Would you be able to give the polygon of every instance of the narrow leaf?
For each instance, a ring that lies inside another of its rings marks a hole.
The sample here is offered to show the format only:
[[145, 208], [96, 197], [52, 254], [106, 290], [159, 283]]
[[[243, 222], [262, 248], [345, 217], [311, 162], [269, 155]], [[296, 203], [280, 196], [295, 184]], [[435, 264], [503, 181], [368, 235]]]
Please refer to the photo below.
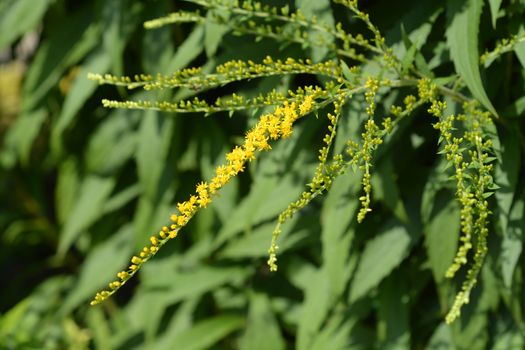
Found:
[[373, 239], [366, 245], [362, 255], [354, 278], [351, 283], [350, 292], [350, 302], [354, 302], [368, 293], [372, 289], [396, 267], [401, 263], [408, 251], [410, 244], [411, 238], [405, 227], [398, 225], [389, 225], [383, 232]]
[[512, 284], [514, 273], [523, 250], [523, 239], [524, 235], [523, 230], [523, 218], [525, 213], [523, 199], [515, 203], [510, 213], [508, 228], [503, 232], [503, 236], [500, 259], [502, 276], [505, 287], [510, 288]]
[[31, 151], [34, 143], [41, 130], [42, 126], [46, 120], [47, 114], [45, 110], [42, 108], [37, 110], [28, 112], [23, 112], [16, 120], [13, 125], [9, 128], [5, 137], [5, 141], [2, 152], [9, 152], [16, 156], [20, 161], [22, 165], [26, 166], [30, 164]]
[[135, 130], [137, 113], [135, 111], [115, 110], [100, 125], [92, 135], [85, 152], [86, 166], [89, 172], [104, 175], [111, 175], [119, 169], [125, 162], [129, 160], [136, 149], [137, 137]]
[[228, 13], [224, 11], [215, 10], [213, 11], [208, 11], [207, 17], [208, 19], [204, 25], [205, 32], [204, 41], [204, 45], [207, 57], [211, 58], [215, 55], [223, 37], [226, 33], [230, 31], [229, 27], [223, 24], [217, 23], [213, 18], [219, 17], [224, 19], [224, 21], [227, 21]]
[[161, 179], [166, 167], [168, 167], [166, 160], [169, 151], [175, 123], [173, 119], [164, 118], [159, 112], [148, 110], [143, 117], [140, 126], [136, 156], [138, 169], [139, 181], [145, 193], [151, 199], [155, 201], [160, 194]]
[[502, 1], [503, 0], [489, 0], [489, 4], [491, 13], [491, 17], [492, 25], [494, 29], [496, 28], [496, 24], [498, 17], [499, 12]]
[[387, 278], [382, 282], [379, 291], [379, 307], [378, 312], [379, 322], [378, 326], [379, 332], [379, 339], [381, 343], [380, 349], [405, 349], [410, 347], [410, 336], [408, 296], [409, 292], [406, 273], [399, 270], [396, 270]]
[[304, 291], [305, 295], [298, 326], [297, 332], [296, 349], [301, 350], [309, 349], [314, 342], [317, 334], [330, 310], [333, 299], [331, 296], [329, 281], [326, 271], [319, 269], [310, 278]]
[[425, 226], [424, 232], [425, 236], [425, 244], [428, 256], [429, 264], [435, 279], [438, 283], [444, 280], [446, 271], [452, 262], [456, 252], [457, 245], [460, 227], [459, 213], [460, 209], [457, 202], [451, 193], [443, 191], [438, 193], [434, 198], [434, 207], [428, 222]]
[[352, 220], [354, 222], [358, 205], [357, 196], [354, 192], [355, 184], [360, 179], [356, 176], [341, 176], [335, 180], [324, 204], [321, 217], [322, 223], [322, 230], [321, 234], [322, 242], [323, 266], [326, 270], [328, 277], [331, 292], [334, 297], [339, 297], [346, 287], [352, 272], [348, 265], [351, 244], [355, 234], [355, 228], [351, 226]]
[[101, 216], [103, 205], [109, 196], [114, 186], [115, 182], [114, 178], [105, 178], [93, 175], [87, 176], [81, 186], [77, 200], [65, 224], [61, 234], [58, 249], [58, 254], [62, 256], [78, 237], [78, 236]]
[[10, 6], [2, 13], [0, 13], [0, 34], [0, 53], [8, 45], [25, 33], [35, 27], [44, 15], [51, 1], [47, 0], [18, 0], [16, 1], [12, 1]]
[[60, 114], [52, 131], [51, 141], [52, 149], [56, 155], [62, 153], [62, 142], [63, 134], [68, 127], [72, 124], [79, 111], [85, 102], [97, 88], [97, 83], [87, 79], [87, 74], [91, 72], [96, 72], [101, 74], [106, 72], [109, 66], [110, 62], [109, 56], [105, 52], [100, 50], [90, 56], [87, 62], [83, 65], [73, 83], [72, 87], [65, 100]]
[[268, 349], [277, 350], [285, 349], [285, 344], [283, 339], [276, 319], [273, 313], [270, 301], [265, 294], [253, 294], [250, 299], [250, 306], [246, 330], [243, 337], [240, 342], [240, 349], [251, 350], [264, 350]]
[[83, 264], [78, 279], [74, 285], [74, 287], [67, 296], [61, 306], [60, 313], [64, 315], [67, 314], [81, 303], [87, 302], [88, 300], [96, 291], [105, 286], [105, 284], [115, 278], [114, 273], [125, 264], [133, 248], [132, 242], [128, 239], [131, 235], [131, 225], [127, 225], [123, 227], [112, 237], [92, 250]]
[[494, 115], [498, 115], [487, 95], [482, 82], [479, 67], [479, 62], [478, 41], [480, 17], [483, 5], [483, 0], [447, 0], [447, 9], [448, 27], [446, 31], [447, 41], [452, 59], [457, 73], [461, 76], [467, 86], [475, 98]]
[[175, 335], [169, 342], [165, 341], [157, 346], [151, 347], [156, 350], [170, 350], [175, 348], [180, 349], [191, 350], [210, 349], [216, 343], [230, 333], [240, 328], [244, 323], [244, 319], [238, 316], [230, 315], [225, 314], [225, 315], [218, 316], [201, 321], [195, 324], [192, 328]]

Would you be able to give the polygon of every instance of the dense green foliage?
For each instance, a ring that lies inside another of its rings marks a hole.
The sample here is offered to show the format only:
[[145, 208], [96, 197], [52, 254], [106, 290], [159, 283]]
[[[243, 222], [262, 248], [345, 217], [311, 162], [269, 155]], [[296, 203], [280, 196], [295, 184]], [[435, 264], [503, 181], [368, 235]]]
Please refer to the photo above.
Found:
[[[525, 200], [524, 166], [525, 60], [525, 1], [447, 1], [365, 2], [317, 0], [273, 1], [261, 5], [239, 1], [130, 1], [7, 0], [0, 3], [0, 182], [0, 270], [4, 279], [0, 293], [0, 348], [15, 349], [208, 349], [521, 349], [525, 347], [523, 240]], [[246, 156], [253, 142], [249, 130], [261, 131], [272, 143], [253, 148], [267, 152]], [[243, 157], [237, 172], [220, 183], [213, 182], [241, 151]], [[112, 298], [98, 297], [96, 306], [88, 306], [94, 294], [109, 284]], [[192, 208], [205, 198], [202, 191], [210, 191], [212, 202]], [[281, 127], [272, 132], [272, 121]]]

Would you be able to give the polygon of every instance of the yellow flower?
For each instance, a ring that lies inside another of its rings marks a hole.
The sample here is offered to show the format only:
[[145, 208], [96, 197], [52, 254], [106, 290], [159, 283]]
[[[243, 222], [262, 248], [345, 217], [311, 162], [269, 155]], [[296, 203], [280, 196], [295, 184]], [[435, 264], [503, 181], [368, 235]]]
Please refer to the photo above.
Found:
[[[98, 292], [91, 304], [95, 305], [105, 300], [119, 288], [148, 260], [170, 239], [176, 238], [180, 229], [186, 225], [189, 220], [199, 208], [204, 208], [212, 202], [212, 196], [234, 176], [243, 171], [246, 163], [256, 158], [256, 151], [262, 151], [271, 149], [269, 141], [289, 137], [292, 133], [293, 123], [301, 116], [312, 110], [313, 96], [306, 96], [298, 108], [296, 102], [290, 103], [286, 102], [281, 106], [276, 108], [273, 114], [264, 114], [254, 128], [247, 132], [243, 145], [237, 146], [225, 156], [227, 163], [216, 167], [214, 176], [209, 183], [201, 182], [196, 185], [195, 194], [191, 195], [187, 201], [177, 203], [178, 214], [173, 214], [169, 217], [173, 223], [169, 226], [162, 227], [157, 236], [154, 235], [150, 237], [151, 246], [145, 248], [136, 256], [131, 259], [131, 264], [126, 271], [122, 271], [117, 274], [119, 281], [110, 282], [109, 290]], [[273, 256], [275, 260], [275, 250]]]
[[215, 179], [214, 177], [209, 185], [209, 189], [211, 194], [215, 194], [217, 190], [218, 190], [222, 187], [221, 186], [218, 179], [215, 176]]
[[280, 136], [280, 118], [275, 115], [272, 115], [269, 119], [267, 123], [267, 129], [271, 139], [274, 140], [278, 139]]
[[312, 108], [313, 95], [308, 95], [303, 101], [300, 106], [299, 108], [300, 112], [300, 115], [304, 115], [308, 113]]
[[287, 102], [285, 102], [284, 107], [285, 105], [284, 111], [284, 115], [285, 119], [289, 119], [293, 122], [294, 121], [298, 118], [298, 116], [296, 112], [296, 104], [297, 103], [293, 102], [290, 104]]
[[117, 276], [119, 279], [124, 280], [130, 275], [125, 271], [122, 271], [118, 273]]
[[201, 196], [198, 201], [201, 208], [206, 208], [209, 203], [211, 203], [211, 200], [209, 196]]
[[281, 132], [282, 138], [288, 138], [292, 133], [292, 127], [293, 123], [290, 117], [285, 117], [285, 118], [281, 123]]
[[[182, 215], [178, 217], [177, 225], [180, 227], [184, 226], [187, 223], [188, 219], [186, 216]], [[171, 231], [170, 234], [170, 238], [172, 238], [172, 232], [174, 232], [174, 231]], [[176, 232], [175, 232], [175, 236], [176, 236]]]
[[203, 193], [202, 192], [207, 190], [208, 186], [209, 185], [205, 182], [201, 182], [197, 185], [196, 190], [196, 192], [199, 194]]

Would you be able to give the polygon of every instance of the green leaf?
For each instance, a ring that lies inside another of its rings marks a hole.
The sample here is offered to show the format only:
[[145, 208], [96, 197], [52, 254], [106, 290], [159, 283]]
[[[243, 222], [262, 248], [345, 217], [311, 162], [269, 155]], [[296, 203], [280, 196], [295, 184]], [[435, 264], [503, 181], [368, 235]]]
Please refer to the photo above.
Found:
[[83, 231], [100, 218], [104, 202], [108, 199], [115, 185], [115, 179], [111, 178], [105, 178], [94, 175], [89, 175], [84, 180], [80, 188], [76, 203], [66, 221], [62, 230], [58, 247], [58, 255], [63, 256], [69, 248]]
[[490, 8], [492, 25], [495, 30], [496, 28], [496, 23], [499, 16], [499, 11], [501, 6], [502, 0], [488, 0]]
[[472, 314], [469, 318], [468, 322], [461, 324], [457, 321], [453, 326], [453, 342], [456, 349], [483, 350], [488, 348], [488, 333], [489, 325], [487, 319], [487, 314], [479, 312], [476, 313], [472, 312]]
[[499, 188], [495, 193], [496, 202], [497, 204], [495, 213], [497, 218], [495, 225], [499, 233], [503, 236], [500, 259], [503, 281], [506, 287], [511, 287], [514, 270], [522, 250], [521, 229], [520, 217], [523, 215], [523, 200], [514, 200], [519, 173], [521, 168], [521, 154], [518, 136], [516, 131], [512, 130], [501, 134], [501, 138], [496, 135], [492, 136], [493, 142], [497, 159], [495, 166], [495, 180]]
[[447, 0], [447, 12], [448, 26], [446, 32], [447, 42], [456, 71], [460, 75], [475, 98], [495, 116], [499, 116], [488, 97], [482, 83], [479, 67], [479, 55], [478, 48], [479, 26], [480, 18], [483, 5], [483, 0]]
[[[408, 11], [406, 11], [398, 20], [391, 29], [386, 32], [386, 42], [392, 43], [392, 48], [396, 56], [408, 61], [411, 61], [407, 56], [411, 55], [419, 69], [423, 68], [426, 71], [422, 71], [425, 75], [430, 76], [423, 57], [420, 51], [423, 46], [427, 41], [427, 39], [435, 25], [436, 20], [443, 10], [440, 1], [434, 0], [414, 2]], [[411, 54], [406, 52], [412, 50]]]
[[431, 337], [428, 344], [425, 348], [427, 350], [447, 350], [454, 349], [454, 344], [452, 340], [452, 334], [451, 330], [449, 326], [443, 322], [435, 328], [434, 332]]
[[130, 186], [127, 188], [117, 193], [106, 201], [103, 206], [103, 211], [104, 215], [119, 209], [133, 199], [137, 197], [141, 194], [141, 190], [139, 185], [135, 184]]
[[213, 19], [220, 16], [224, 21], [228, 21], [229, 13], [225, 11], [220, 11], [216, 9], [208, 11], [207, 15], [207, 19], [204, 24], [204, 47], [208, 58], [214, 57], [224, 35], [230, 31], [230, 28], [226, 25], [218, 23]]
[[[213, 178], [215, 175], [215, 170], [218, 164], [222, 164], [224, 161], [224, 155], [230, 151], [224, 131], [218, 121], [213, 118], [206, 118], [200, 122], [192, 131], [196, 141], [195, 150], [192, 149], [190, 155], [193, 155], [194, 158], [198, 158], [195, 166], [199, 168], [204, 178], [209, 179]], [[196, 151], [196, 155], [192, 153]]]
[[112, 175], [127, 162], [136, 151], [137, 137], [135, 130], [138, 115], [136, 111], [116, 110], [109, 115], [99, 126], [92, 135], [89, 141], [85, 155], [86, 169], [91, 173], [95, 173], [101, 175]]
[[493, 138], [498, 137], [499, 142], [493, 142], [497, 159], [495, 166], [495, 181], [499, 188], [495, 194], [497, 202], [497, 212], [501, 233], [506, 230], [508, 223], [508, 218], [512, 204], [517, 183], [519, 172], [521, 168], [521, 153], [520, 149], [519, 138], [516, 131], [504, 132], [499, 138], [496, 134]]
[[[154, 340], [158, 347], [167, 346], [166, 344], [172, 343], [172, 339], [178, 334], [191, 328], [194, 322], [194, 315], [197, 307], [198, 307], [201, 300], [201, 295], [190, 297], [181, 302], [181, 304], [177, 310], [176, 314], [172, 317], [169, 324], [166, 328], [166, 331], [160, 335], [156, 334]], [[149, 305], [145, 305], [144, 310], [144, 314], [148, 314]], [[159, 321], [164, 322], [161, 318]]]
[[296, 349], [301, 350], [310, 349], [322, 324], [329, 312], [332, 305], [333, 300], [327, 272], [319, 268], [310, 278], [304, 291], [304, 301], [302, 305], [297, 332]]
[[174, 119], [167, 119], [156, 111], [149, 110], [144, 112], [144, 115], [140, 125], [138, 145], [136, 155], [137, 165], [138, 169], [139, 181], [146, 195], [150, 198], [154, 200], [160, 195], [161, 179], [167, 165], [166, 159], [170, 149], [172, 137], [174, 131], [175, 123]]
[[[511, 118], [520, 118], [524, 116], [525, 116], [525, 96], [519, 98], [515, 101], [509, 105], [505, 111], [505, 116], [510, 119]], [[524, 49], [524, 53], [525, 55], [525, 51]], [[525, 45], [524, 48], [525, 50]]]
[[244, 325], [245, 319], [239, 316], [224, 314], [224, 315], [213, 317], [197, 322], [194, 326], [189, 329], [173, 335], [173, 336], [164, 338], [162, 343], [158, 343], [150, 348], [154, 350], [170, 350], [174, 347], [187, 350], [192, 350], [209, 349], [220, 340], [222, 339], [230, 333], [240, 328]]
[[[230, 240], [223, 250], [219, 254], [220, 257], [237, 259], [242, 258], [254, 258], [267, 257], [268, 253], [268, 247], [272, 232], [275, 226], [274, 221], [257, 227], [252, 230], [248, 230], [233, 240]], [[279, 244], [279, 251], [281, 254], [294, 246], [298, 243], [308, 238], [311, 233], [310, 230], [314, 222], [315, 218], [308, 218], [298, 222], [297, 218], [293, 218], [282, 228], [282, 239]]]
[[[155, 291], [160, 288], [166, 289], [163, 298], [172, 302], [177, 302], [189, 297], [212, 291], [225, 284], [243, 280], [250, 272], [250, 267], [223, 267], [223, 268], [203, 266], [182, 272], [174, 271], [172, 265], [159, 268], [158, 262], [151, 261], [143, 267], [142, 274], [143, 281], [142, 286], [147, 290]], [[159, 272], [162, 272], [163, 278], [159, 279]]]
[[[286, 205], [296, 198], [301, 189], [297, 185], [289, 176], [284, 178], [270, 177], [263, 179], [257, 179], [253, 185], [250, 192], [237, 207], [230, 217], [221, 228], [216, 238], [215, 245], [218, 247], [237, 234], [244, 231], [248, 232], [252, 230], [252, 227], [263, 221], [274, 217], [287, 206]], [[268, 234], [268, 238], [270, 238], [271, 230]]]
[[99, 44], [100, 34], [100, 28], [97, 23], [93, 21], [92, 9], [88, 6], [82, 6], [75, 12], [64, 18], [58, 23], [54, 24], [56, 26], [39, 46], [38, 50], [29, 67], [26, 76], [23, 87], [23, 94], [24, 98], [22, 102], [23, 110], [27, 111], [35, 109], [38, 105], [52, 89], [56, 88], [60, 79], [64, 76], [66, 69], [81, 60], [85, 58], [86, 54]]
[[514, 47], [514, 52], [518, 58], [519, 62], [520, 61], [522, 68], [525, 68], [525, 42], [523, 42], [516, 44]]
[[57, 217], [60, 224], [64, 224], [75, 205], [75, 203], [78, 197], [78, 193], [81, 180], [77, 167], [77, 164], [73, 158], [69, 158], [63, 161], [62, 161], [58, 170], [58, 180], [55, 192], [55, 204], [57, 213]]
[[36, 1], [32, 0], [18, 0], [11, 2], [7, 9], [3, 9], [0, 13], [0, 34], [0, 52], [19, 37], [37, 26], [46, 12], [47, 8], [54, 1], [48, 0], [40, 0]]
[[110, 340], [113, 334], [108, 321], [106, 317], [102, 308], [94, 307], [88, 309], [85, 320], [88, 328], [90, 329], [93, 341], [94, 348], [98, 349], [103, 350], [111, 349]]
[[480, 350], [487, 349], [490, 341], [489, 334], [490, 325], [492, 325], [493, 318], [489, 316], [497, 309], [500, 301], [500, 294], [498, 287], [500, 283], [492, 271], [491, 267], [485, 264], [481, 272], [478, 285], [470, 297], [471, 303], [462, 308], [461, 322], [456, 322], [452, 324], [454, 343], [458, 349], [464, 349]]
[[403, 74], [407, 74], [409, 69], [413, 66], [416, 54], [418, 49], [417, 48], [410, 40], [408, 37], [404, 28], [404, 26], [403, 25], [401, 30], [404, 44], [405, 44], [406, 51], [404, 55], [401, 63], [402, 69]]
[[520, 333], [516, 328], [511, 328], [504, 332], [497, 334], [494, 340], [494, 344], [491, 350], [500, 350], [519, 349], [523, 349], [525, 346], [525, 338], [522, 333]]
[[131, 237], [131, 225], [124, 226], [108, 240], [92, 249], [83, 264], [77, 280], [72, 289], [63, 302], [58, 313], [65, 315], [69, 313], [81, 303], [87, 303], [89, 298], [93, 297], [96, 292], [107, 285], [106, 284], [115, 279], [117, 273], [126, 263], [132, 253], [133, 243], [129, 238]]
[[[56, 315], [56, 311], [60, 304], [64, 293], [67, 289], [71, 287], [70, 279], [62, 275], [58, 275], [49, 277], [43, 281], [32, 290], [30, 295], [18, 302], [14, 308], [4, 314], [0, 320], [0, 340], [4, 341], [4, 334], [14, 349], [32, 349], [30, 350], [44, 349], [44, 341], [49, 339], [49, 332], [54, 331], [58, 334], [62, 334], [62, 329], [56, 326], [59, 319]], [[32, 347], [24, 347], [28, 344], [32, 344]], [[6, 343], [1, 343], [2, 347]], [[60, 321], [66, 321], [64, 318]]]
[[[315, 16], [319, 21], [333, 30], [335, 26], [335, 22], [331, 8], [331, 4], [329, 0], [318, 0], [314, 1], [296, 0], [297, 8], [308, 18]], [[321, 31], [314, 30], [310, 30], [309, 34], [312, 38], [312, 45], [310, 45], [311, 55], [312, 60], [316, 62], [321, 61], [326, 58], [330, 50], [328, 47], [334, 40], [333, 36], [330, 35]], [[326, 43], [326, 45], [314, 45], [320, 42]]]
[[87, 79], [87, 74], [91, 72], [96, 72], [102, 74], [106, 72], [109, 67], [110, 59], [108, 55], [103, 51], [100, 50], [89, 56], [87, 62], [83, 65], [74, 81], [71, 89], [66, 97], [62, 110], [52, 130], [51, 141], [51, 147], [56, 156], [62, 153], [62, 142], [63, 134], [66, 130], [74, 121], [79, 111], [85, 102], [97, 88], [98, 84]]
[[426, 182], [422, 198], [421, 211], [421, 217], [424, 224], [428, 224], [430, 222], [432, 213], [434, 212], [435, 198], [441, 190], [448, 188], [452, 189], [449, 179], [449, 174], [446, 170], [448, 163], [443, 156], [434, 166]]
[[105, 51], [110, 58], [111, 72], [116, 75], [123, 75], [123, 55], [122, 55], [126, 42], [124, 26], [125, 22], [129, 28], [132, 22], [138, 22], [136, 21], [132, 21], [129, 14], [132, 14], [132, 2], [128, 0], [116, 0], [114, 1], [107, 1], [101, 2], [102, 6], [100, 11], [101, 23], [103, 27], [102, 42]]
[[[172, 28], [169, 26], [164, 26], [159, 28], [151, 29], [145, 31], [142, 41], [142, 51], [144, 71], [147, 73], [154, 74], [158, 73], [169, 74], [168, 65], [174, 54], [174, 49], [172, 33]], [[159, 2], [151, 3], [145, 9], [144, 18], [152, 18], [164, 16], [169, 10], [168, 4], [164, 0]], [[181, 46], [178, 51], [184, 50]]]
[[[22, 321], [24, 317], [28, 312], [31, 305], [31, 297], [28, 297], [21, 300], [15, 305], [3, 313], [0, 319], [0, 340], [10, 334], [16, 333], [19, 325]], [[20, 330], [17, 331], [20, 332]]]
[[348, 66], [344, 61], [345, 60], [341, 60], [340, 63], [342, 69], [342, 73], [345, 79], [349, 82], [353, 82], [357, 79], [355, 78], [359, 78], [357, 74], [351, 72], [350, 68]]
[[278, 323], [272, 310], [272, 306], [269, 299], [265, 294], [253, 293], [250, 297], [250, 304], [247, 323], [245, 332], [239, 342], [240, 344], [239, 348], [247, 350], [263, 350], [270, 349], [274, 350], [285, 349], [285, 343], [280, 331]]
[[[172, 201], [177, 184], [176, 178], [168, 184], [166, 180], [164, 190], [159, 193], [158, 197], [152, 198], [146, 195], [139, 196], [137, 206], [133, 218], [134, 232], [134, 236], [137, 249], [142, 249], [144, 243], [149, 241], [150, 236], [154, 232], [167, 223], [169, 215], [174, 209]], [[143, 188], [139, 183], [142, 194]], [[163, 186], [159, 184], [158, 187]]]
[[512, 285], [514, 273], [523, 250], [523, 239], [524, 235], [523, 228], [523, 218], [525, 214], [525, 207], [524, 200], [522, 199], [516, 202], [513, 206], [509, 216], [509, 223], [506, 230], [503, 231], [503, 239], [501, 243], [501, 253], [499, 261], [500, 261], [503, 280], [505, 287], [510, 288]]
[[358, 320], [356, 316], [348, 316], [338, 312], [335, 316], [330, 318], [325, 326], [317, 333], [310, 350], [322, 350], [326, 349], [335, 350], [349, 350], [356, 349], [353, 347], [349, 347], [349, 340], [351, 332]]
[[407, 286], [407, 277], [400, 271], [396, 271], [383, 281], [379, 289], [379, 306], [378, 315], [379, 319], [378, 326], [378, 337], [381, 344], [380, 348], [385, 350], [402, 349], [410, 348], [410, 337], [408, 296], [409, 292]]
[[354, 277], [351, 283], [350, 292], [350, 303], [354, 302], [364, 296], [380, 283], [390, 272], [400, 264], [408, 252], [411, 241], [410, 236], [405, 227], [398, 224], [394, 225], [390, 222], [382, 231], [379, 235], [368, 242], [365, 247], [361, 257]]
[[170, 62], [168, 66], [168, 72], [171, 72], [181, 68], [185, 67], [194, 59], [204, 50], [204, 46], [202, 44], [203, 39], [204, 41], [205, 30], [203, 25], [197, 25], [182, 44], [178, 48], [175, 54]]
[[376, 170], [373, 173], [371, 181], [373, 188], [374, 199], [385, 203], [401, 222], [407, 223], [409, 220], [404, 204], [401, 198], [396, 180], [396, 176], [391, 157], [380, 160]]
[[360, 180], [359, 176], [347, 174], [349, 175], [338, 177], [333, 183], [325, 201], [324, 202], [321, 216], [322, 224], [321, 238], [323, 246], [322, 247], [323, 267], [328, 275], [331, 294], [335, 297], [339, 297], [346, 288], [349, 279], [353, 271], [349, 268], [348, 263], [350, 256], [350, 248], [355, 235], [355, 224], [356, 212], [359, 205], [355, 189]]
[[460, 222], [459, 218], [460, 212], [459, 204], [449, 192], [442, 191], [436, 194], [434, 198], [434, 206], [428, 221], [424, 226], [425, 242], [429, 263], [436, 282], [440, 283], [444, 280], [446, 271], [452, 262], [456, 252], [460, 229]]
[[42, 108], [35, 111], [27, 112], [23, 112], [9, 128], [5, 137], [5, 142], [3, 145], [2, 153], [9, 152], [16, 156], [20, 161], [22, 165], [27, 166], [30, 164], [31, 151], [34, 143], [43, 125], [47, 118], [47, 112]]

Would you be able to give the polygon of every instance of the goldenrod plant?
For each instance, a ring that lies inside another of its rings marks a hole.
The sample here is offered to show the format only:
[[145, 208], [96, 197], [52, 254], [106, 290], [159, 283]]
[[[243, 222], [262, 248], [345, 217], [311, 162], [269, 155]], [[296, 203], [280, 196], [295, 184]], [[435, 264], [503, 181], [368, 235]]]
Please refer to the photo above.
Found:
[[[524, 347], [523, 292], [524, 190], [522, 162], [525, 149], [523, 126], [525, 66], [524, 3], [478, 0], [413, 2], [394, 5], [386, 1], [318, 0], [256, 2], [251, 0], [120, 1], [80, 6], [69, 24], [77, 30], [69, 35], [51, 31], [36, 52], [23, 85], [19, 120], [8, 128], [0, 159], [8, 174], [25, 173], [36, 163], [56, 170], [55, 199], [52, 215], [26, 203], [27, 211], [36, 218], [29, 227], [58, 238], [50, 265], [74, 271], [51, 282], [36, 295], [55, 295], [57, 313], [64, 334], [52, 346], [170, 349], [174, 348], [313, 349], [416, 348], [499, 349]], [[17, 336], [9, 325], [25, 323], [21, 314], [33, 301], [25, 298], [6, 313], [7, 324], [0, 323], [0, 339], [9, 344], [44, 344], [45, 334]], [[49, 2], [36, 12], [52, 17], [71, 10]], [[6, 4], [5, 18], [15, 17], [30, 1]], [[44, 142], [50, 154], [43, 157], [37, 143]], [[12, 222], [6, 231], [26, 232]], [[65, 39], [76, 43], [69, 51], [62, 47]], [[93, 17], [78, 23], [82, 10]], [[60, 82], [58, 95], [51, 87]]]
[[[357, 223], [362, 222], [371, 210], [371, 175], [374, 151], [382, 144], [385, 137], [394, 130], [401, 117], [408, 117], [421, 106], [426, 106], [428, 113], [438, 119], [432, 125], [438, 130], [443, 153], [448, 163], [453, 165], [457, 199], [461, 206], [461, 245], [445, 277], [452, 278], [462, 265], [468, 264], [468, 251], [474, 247], [474, 258], [463, 285], [446, 317], [447, 323], [453, 322], [460, 314], [461, 307], [468, 302], [482, 267], [487, 250], [488, 223], [490, 212], [487, 199], [495, 188], [492, 177], [492, 141], [489, 134], [495, 129], [490, 111], [484, 112], [475, 98], [469, 98], [434, 82], [410, 62], [402, 62], [386, 44], [383, 36], [367, 15], [359, 9], [357, 1], [335, 1], [345, 7], [365, 24], [371, 35], [369, 39], [346, 32], [339, 22], [333, 30], [325, 23], [319, 23], [315, 17], [309, 19], [299, 11], [289, 13], [289, 7], [278, 8], [249, 1], [216, 0], [212, 1], [191, 1], [206, 8], [212, 15], [208, 17], [197, 12], [179, 12], [145, 23], [145, 28], [154, 28], [171, 23], [211, 21], [230, 26], [241, 33], [300, 43], [306, 46], [326, 46], [328, 60], [315, 64], [309, 59], [274, 60], [268, 55], [260, 64], [252, 61], [232, 60], [220, 65], [211, 73], [204, 73], [202, 68], [188, 68], [166, 75], [139, 75], [134, 77], [90, 74], [90, 78], [100, 83], [149, 90], [174, 88], [207, 89], [237, 81], [275, 75], [308, 74], [323, 76], [327, 79], [322, 85], [299, 87], [297, 91], [280, 94], [274, 91], [249, 99], [234, 94], [228, 98], [218, 98], [212, 105], [198, 98], [173, 103], [169, 101], [124, 101], [102, 100], [103, 106], [112, 108], [148, 109], [179, 113], [198, 112], [210, 114], [222, 111], [232, 112], [269, 106], [277, 106], [273, 112], [261, 116], [257, 124], [246, 133], [244, 144], [235, 147], [226, 157], [226, 163], [217, 167], [214, 176], [209, 182], [200, 182], [188, 200], [177, 204], [177, 212], [171, 215], [172, 223], [150, 238], [151, 245], [145, 246], [138, 256], [133, 256], [127, 269], [117, 274], [118, 279], [109, 284], [109, 289], [98, 293], [91, 304], [96, 305], [114, 293], [124, 284], [169, 240], [175, 237], [200, 208], [205, 208], [222, 187], [233, 177], [243, 171], [246, 163], [255, 159], [257, 152], [271, 150], [269, 141], [290, 137], [295, 120], [332, 103], [335, 111], [326, 113], [330, 122], [323, 146], [319, 151], [319, 164], [307, 189], [279, 215], [277, 225], [272, 234], [268, 263], [270, 271], [277, 271], [278, 239], [282, 224], [317, 196], [329, 190], [334, 179], [352, 166], [361, 173], [362, 193], [359, 199], [361, 206], [357, 215]], [[367, 117], [363, 124], [364, 130], [359, 140], [348, 139], [346, 149], [340, 153], [330, 152], [344, 104], [362, 93]], [[383, 94], [390, 94], [392, 89], [411, 88], [417, 91], [416, 95], [406, 95], [403, 107], [392, 104], [389, 111], [376, 116], [376, 97], [381, 87]], [[380, 68], [373, 76], [359, 65], [366, 65], [367, 58]], [[447, 109], [446, 97], [462, 109], [462, 113]], [[287, 30], [282, 24], [296, 26], [293, 36], [279, 35]], [[213, 9], [225, 11], [227, 19], [214, 13]], [[345, 61], [346, 56], [356, 64], [351, 69]], [[255, 22], [259, 19], [277, 23], [265, 25]], [[339, 50], [335, 40], [344, 40], [343, 48]], [[320, 33], [307, 33], [308, 27]], [[323, 35], [332, 36], [332, 40], [324, 39]], [[448, 83], [457, 85], [457, 79]], [[493, 110], [490, 104], [486, 108]]]

